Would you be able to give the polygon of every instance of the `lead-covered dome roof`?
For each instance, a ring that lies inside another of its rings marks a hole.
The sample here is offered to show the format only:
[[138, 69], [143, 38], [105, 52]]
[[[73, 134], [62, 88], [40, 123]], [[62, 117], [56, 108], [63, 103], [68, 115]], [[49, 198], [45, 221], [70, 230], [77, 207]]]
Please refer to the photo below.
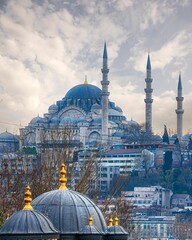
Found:
[[57, 231], [53, 225], [50, 220], [41, 213], [33, 210], [22, 210], [17, 212], [16, 212], [7, 220], [3, 226], [0, 231], [0, 239], [9, 239], [8, 236], [10, 236], [10, 239], [15, 239], [12, 237], [18, 237], [18, 240], [19, 239], [25, 236], [29, 236], [41, 237], [41, 239], [50, 239], [55, 238], [58, 236]]
[[6, 132], [1, 133], [0, 136], [0, 141], [7, 141], [18, 142], [18, 138], [13, 134], [9, 132], [6, 131]]
[[100, 209], [87, 197], [80, 193], [70, 190], [66, 189], [66, 180], [65, 176], [66, 172], [64, 168], [64, 164], [63, 163], [61, 172], [62, 176], [60, 180], [62, 186], [57, 190], [50, 191], [42, 194], [32, 201], [32, 205], [34, 209], [39, 211], [44, 214], [47, 213], [49, 218], [57, 229], [63, 234], [75, 234], [80, 232], [87, 224], [90, 214], [91, 214], [95, 225], [99, 231], [104, 232], [107, 227], [102, 213]]
[[89, 84], [80, 84], [70, 89], [65, 96], [65, 98], [72, 99], [101, 99], [101, 89], [93, 85]]
[[27, 186], [24, 199], [25, 203], [23, 210], [16, 212], [9, 218], [6, 221], [2, 227], [0, 231], [0, 239], [4, 240], [21, 239], [57, 239], [59, 236], [58, 232], [50, 220], [45, 216], [41, 213], [34, 210], [33, 209], [30, 203], [32, 202], [30, 188], [31, 187]]
[[52, 190], [54, 191], [47, 192], [42, 194], [33, 200], [32, 205], [35, 209], [43, 213], [43, 214], [47, 213], [49, 218], [58, 229], [63, 233], [79, 233], [82, 228], [86, 225], [91, 213], [94, 220], [94, 225], [101, 231], [106, 231], [106, 224], [103, 216], [99, 208], [88, 198], [82, 194], [74, 191], [68, 190]]

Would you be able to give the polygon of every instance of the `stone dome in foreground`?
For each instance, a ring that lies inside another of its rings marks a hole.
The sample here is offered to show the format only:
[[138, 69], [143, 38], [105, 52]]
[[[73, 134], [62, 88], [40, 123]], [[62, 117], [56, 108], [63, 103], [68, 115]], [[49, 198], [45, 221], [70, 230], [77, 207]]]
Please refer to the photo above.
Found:
[[25, 207], [20, 211], [16, 212], [9, 218], [6, 221], [2, 227], [0, 231], [0, 238], [1, 240], [24, 239], [57, 239], [59, 235], [57, 230], [55, 228], [50, 220], [45, 216], [41, 213], [36, 211], [31, 207], [30, 202], [33, 200], [29, 197], [31, 196], [30, 188], [28, 185], [26, 193], [25, 194]]
[[67, 189], [65, 185], [67, 181], [65, 177], [66, 172], [64, 168], [64, 163], [62, 166], [61, 174], [63, 174], [63, 183], [62, 178], [60, 179], [61, 183], [60, 189], [44, 193], [39, 196], [33, 200], [32, 205], [34, 209], [44, 214], [48, 213], [48, 217], [57, 229], [63, 234], [74, 234], [78, 233], [87, 225], [90, 215], [92, 215], [94, 225], [100, 232], [105, 232], [107, 228], [103, 215], [100, 209], [87, 197], [80, 193]]

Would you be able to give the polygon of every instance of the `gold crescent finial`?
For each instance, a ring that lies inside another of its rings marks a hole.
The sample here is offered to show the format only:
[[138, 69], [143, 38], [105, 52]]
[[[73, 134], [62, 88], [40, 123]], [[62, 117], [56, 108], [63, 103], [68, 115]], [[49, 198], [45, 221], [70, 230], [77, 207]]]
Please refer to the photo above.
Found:
[[66, 186], [67, 179], [66, 176], [65, 164], [62, 164], [61, 167], [61, 172], [60, 170], [61, 176], [61, 178], [59, 180], [61, 184], [59, 188], [59, 190], [67, 190], [68, 188]]
[[112, 215], [110, 215], [109, 222], [108, 221], [108, 226], [113, 226], [113, 220]]
[[88, 84], [87, 77], [87, 75], [85, 75], [85, 79], [84, 84]]
[[118, 220], [118, 216], [116, 212], [116, 216], [114, 220], [115, 220], [115, 224], [116, 226], [119, 225]]
[[25, 198], [24, 199], [25, 205], [23, 209], [24, 210], [33, 210], [32, 206], [31, 205], [32, 200], [31, 195], [30, 187], [28, 183], [28, 186], [26, 187]]
[[93, 224], [93, 219], [91, 214], [90, 213], [89, 222], [89, 226], [92, 226]]

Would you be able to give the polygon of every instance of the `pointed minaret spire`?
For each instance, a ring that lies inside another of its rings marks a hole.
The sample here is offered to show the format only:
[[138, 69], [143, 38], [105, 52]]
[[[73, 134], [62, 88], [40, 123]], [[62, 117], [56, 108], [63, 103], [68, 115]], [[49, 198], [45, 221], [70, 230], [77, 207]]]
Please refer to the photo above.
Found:
[[182, 90], [181, 76], [181, 71], [179, 74], [178, 88], [178, 90]]
[[104, 45], [103, 59], [107, 59], [108, 57], [107, 52], [106, 41]]
[[150, 71], [151, 71], [151, 67], [150, 58], [149, 51], [148, 53], [147, 66], [147, 70]]
[[107, 52], [106, 41], [104, 45], [103, 58], [103, 68], [101, 69], [102, 75], [102, 79], [101, 83], [102, 87], [102, 139], [105, 144], [108, 140], [108, 99], [109, 95], [108, 88], [109, 83], [108, 78], [109, 69], [108, 68], [108, 59]]
[[179, 141], [181, 140], [183, 133], [183, 116], [184, 110], [182, 108], [182, 104], [184, 97], [183, 99], [182, 92], [182, 86], [181, 77], [181, 73], [179, 73], [178, 87], [177, 92], [177, 98], [176, 96], [177, 106], [176, 112], [177, 116], [177, 137]]
[[146, 86], [145, 90], [146, 96], [145, 100], [144, 100], [146, 104], [145, 121], [145, 129], [146, 133], [151, 134], [152, 134], [152, 101], [153, 103], [152, 95], [153, 89], [151, 88], [151, 84], [153, 80], [151, 77], [151, 67], [150, 56], [148, 52], [147, 66], [146, 69], [146, 76], [145, 83], [146, 81]]

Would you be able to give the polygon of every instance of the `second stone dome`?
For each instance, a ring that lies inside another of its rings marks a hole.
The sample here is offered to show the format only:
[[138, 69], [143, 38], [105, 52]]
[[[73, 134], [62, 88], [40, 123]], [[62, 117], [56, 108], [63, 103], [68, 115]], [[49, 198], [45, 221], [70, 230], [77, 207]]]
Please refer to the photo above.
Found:
[[[89, 216], [92, 215], [94, 226], [96, 226], [100, 232], [105, 232], [107, 228], [105, 220], [103, 215], [100, 209], [87, 197], [80, 193], [67, 189], [65, 185], [66, 184], [66, 180], [65, 176], [60, 179], [61, 185], [60, 189], [47, 192], [42, 194], [32, 201], [32, 205], [35, 210], [39, 211], [44, 214], [47, 214], [49, 218], [57, 229], [63, 234], [76, 234], [80, 232], [87, 224], [89, 219]], [[64, 167], [62, 166], [64, 173]], [[63, 183], [64, 187], [61, 187]]]

